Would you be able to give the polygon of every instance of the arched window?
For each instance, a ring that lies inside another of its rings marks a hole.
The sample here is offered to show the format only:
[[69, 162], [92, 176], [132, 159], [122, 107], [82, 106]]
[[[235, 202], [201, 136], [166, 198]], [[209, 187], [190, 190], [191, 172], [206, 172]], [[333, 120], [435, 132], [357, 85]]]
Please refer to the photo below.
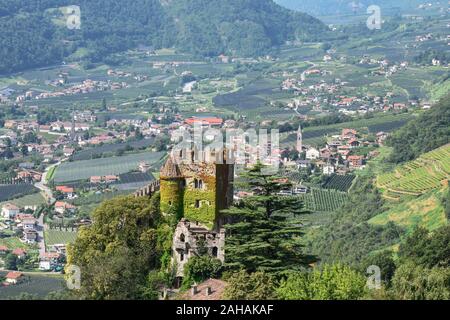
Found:
[[180, 240], [181, 242], [185, 242], [185, 235], [183, 234], [180, 235]]
[[195, 189], [203, 189], [203, 181], [199, 179], [194, 179], [194, 185]]
[[213, 257], [217, 257], [218, 255], [218, 248], [217, 247], [213, 247], [212, 250], [212, 255]]

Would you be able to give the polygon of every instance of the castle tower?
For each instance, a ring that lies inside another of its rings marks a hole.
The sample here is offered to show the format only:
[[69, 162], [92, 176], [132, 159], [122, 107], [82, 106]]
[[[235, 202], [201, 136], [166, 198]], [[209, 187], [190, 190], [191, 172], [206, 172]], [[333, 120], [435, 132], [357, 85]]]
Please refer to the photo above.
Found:
[[304, 152], [303, 151], [303, 142], [302, 129], [300, 124], [298, 129], [297, 136], [297, 141], [296, 150], [300, 153]]
[[221, 210], [228, 208], [232, 204], [233, 195], [234, 165], [226, 163], [228, 158], [224, 151], [199, 151], [195, 148], [187, 148], [171, 154], [161, 171], [160, 175], [161, 211], [165, 214], [176, 212], [178, 218], [182, 217], [190, 221], [199, 223], [210, 230], [219, 230], [222, 226], [224, 222], [221, 216]]
[[176, 214], [179, 219], [183, 216], [183, 205], [184, 185], [185, 181], [177, 164], [173, 161], [173, 157], [170, 155], [168, 159], [163, 167], [160, 172], [160, 185], [161, 207], [161, 212], [168, 214], [171, 213]]

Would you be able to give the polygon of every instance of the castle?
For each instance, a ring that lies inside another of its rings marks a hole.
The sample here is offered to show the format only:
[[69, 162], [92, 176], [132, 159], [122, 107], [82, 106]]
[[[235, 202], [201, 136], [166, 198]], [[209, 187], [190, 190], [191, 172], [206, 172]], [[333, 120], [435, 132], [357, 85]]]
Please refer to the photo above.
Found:
[[176, 273], [177, 277], [183, 277], [184, 266], [191, 257], [197, 255], [202, 250], [224, 262], [224, 254], [225, 232], [223, 226], [226, 222], [221, 214], [222, 210], [227, 208], [233, 203], [234, 165], [226, 151], [200, 151], [190, 148], [172, 151], [160, 172], [160, 180], [137, 192], [135, 196], [149, 196], [159, 189], [161, 198], [160, 202], [161, 212], [166, 215], [175, 215], [179, 220], [174, 235], [172, 249], [172, 259], [177, 268]]

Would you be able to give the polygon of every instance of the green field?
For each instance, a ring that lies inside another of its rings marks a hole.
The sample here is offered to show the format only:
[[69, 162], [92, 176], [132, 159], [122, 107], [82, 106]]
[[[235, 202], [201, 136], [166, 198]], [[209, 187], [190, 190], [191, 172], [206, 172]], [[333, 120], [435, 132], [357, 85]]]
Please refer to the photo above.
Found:
[[60, 165], [55, 171], [54, 180], [57, 183], [61, 183], [88, 179], [92, 176], [119, 175], [137, 169], [139, 163], [143, 161], [153, 164], [159, 161], [166, 153], [160, 152], [154, 153], [146, 152], [145, 153], [133, 154], [120, 157], [114, 157], [72, 162], [67, 162]]
[[77, 234], [77, 232], [68, 231], [64, 231], [53, 229], [51, 230], [46, 230], [44, 235], [45, 239], [45, 242], [46, 246], [49, 246], [57, 244], [66, 244], [74, 242], [76, 238]]
[[[43, 299], [51, 292], [59, 291], [65, 289], [65, 283], [64, 279], [62, 275], [51, 274], [35, 274], [27, 273], [23, 282], [17, 285], [13, 285], [8, 287], [0, 287], [0, 300], [13, 299], [24, 293], [30, 294], [39, 299]], [[0, 275], [3, 276], [7, 273], [4, 272], [0, 272]]]
[[389, 199], [398, 200], [403, 196], [409, 195], [418, 196], [445, 185], [450, 177], [450, 145], [447, 145], [423, 155], [415, 160], [398, 167], [393, 171], [388, 173], [382, 174], [377, 177], [377, 186], [384, 191], [384, 196]]
[[8, 203], [12, 203], [19, 207], [32, 206], [38, 206], [45, 203], [46, 202], [44, 198], [41, 193], [35, 193], [30, 195], [29, 195], [9, 201], [1, 203], [0, 202], [0, 206], [1, 208], [3, 204]]
[[5, 246], [9, 248], [9, 249], [24, 248], [24, 249], [28, 248], [28, 246], [20, 241], [20, 239], [16, 237], [11, 237], [9, 238], [0, 238], [0, 246]]

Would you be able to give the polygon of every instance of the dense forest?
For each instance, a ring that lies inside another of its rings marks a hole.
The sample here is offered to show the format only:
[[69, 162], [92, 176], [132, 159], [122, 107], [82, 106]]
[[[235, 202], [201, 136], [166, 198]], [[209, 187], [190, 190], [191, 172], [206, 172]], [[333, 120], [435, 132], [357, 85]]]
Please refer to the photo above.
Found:
[[388, 145], [394, 148], [390, 160], [395, 163], [399, 163], [415, 159], [422, 154], [433, 150], [450, 142], [450, 94], [443, 97], [439, 103], [435, 105], [432, 109], [422, 114], [416, 119], [410, 121], [407, 125], [396, 132], [388, 139]]
[[174, 47], [181, 51], [204, 56], [214, 56], [224, 53], [251, 56], [267, 54], [274, 47], [283, 43], [287, 40], [314, 40], [327, 32], [326, 26], [318, 20], [308, 15], [288, 10], [277, 5], [272, 0], [231, 0], [227, 1], [209, 0], [177, 0], [162, 2], [155, 0], [137, 0], [132, 2], [123, 0], [101, 0], [95, 1], [81, 0], [77, 3], [81, 11], [81, 29], [68, 30], [65, 26], [66, 18], [60, 8], [73, 4], [67, 0], [46, 0], [35, 2], [20, 0], [0, 0], [0, 26], [2, 30], [0, 37], [0, 73], [9, 73], [23, 69], [60, 62], [82, 47], [86, 53], [83, 58], [90, 62], [98, 62], [109, 58], [114, 53], [141, 45], [154, 48]]

